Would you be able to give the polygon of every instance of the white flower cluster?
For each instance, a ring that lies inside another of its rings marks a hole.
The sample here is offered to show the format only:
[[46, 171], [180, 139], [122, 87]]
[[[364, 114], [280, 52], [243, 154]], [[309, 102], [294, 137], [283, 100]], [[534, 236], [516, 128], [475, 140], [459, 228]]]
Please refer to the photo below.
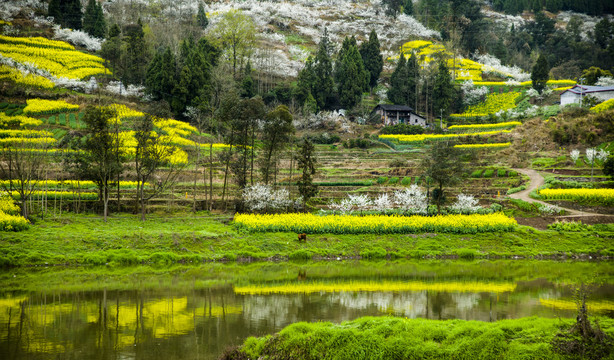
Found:
[[242, 197], [244, 204], [249, 211], [258, 212], [280, 211], [297, 206], [302, 201], [299, 198], [296, 202], [289, 198], [289, 192], [285, 189], [274, 190], [271, 186], [262, 184], [254, 184], [256, 185], [246, 187], [243, 191]]
[[337, 203], [333, 202], [328, 205], [330, 209], [344, 214], [348, 214], [370, 210], [373, 210], [384, 213], [396, 208], [401, 210], [406, 213], [413, 214], [426, 214], [428, 206], [426, 193], [415, 184], [406, 189], [395, 191], [391, 196], [386, 193], [381, 194], [374, 199], [370, 199], [368, 195], [362, 194], [358, 195], [350, 194], [344, 199]]
[[467, 214], [471, 214], [476, 212], [482, 208], [478, 204], [478, 200], [471, 195], [467, 195], [460, 193], [457, 197], [456, 202], [449, 209], [456, 213]]
[[594, 84], [597, 86], [614, 86], [614, 79], [613, 77], [603, 76], [605, 77], [600, 77], [596, 83]]
[[498, 117], [506, 119], [516, 119], [529, 118], [537, 116], [540, 112], [540, 108], [536, 105], [532, 105], [523, 111], [516, 108], [505, 110], [501, 110], [494, 115]]
[[347, 133], [353, 133], [353, 123], [344, 116], [342, 114], [342, 110], [337, 111], [321, 111], [316, 114], [312, 114], [307, 117], [295, 117], [293, 123], [296, 128], [300, 130], [305, 129], [326, 129], [335, 130]]
[[39, 0], [11, 0], [9, 1], [4, 1], [0, 2], [0, 19], [7, 21], [11, 21], [16, 15], [20, 13], [24, 15], [28, 18], [32, 18], [34, 15], [34, 10], [39, 10], [46, 11], [46, 4]]
[[530, 74], [524, 72], [523, 70], [516, 66], [511, 67], [501, 64], [499, 59], [489, 54], [481, 54], [477, 53], [473, 56], [474, 60], [484, 65], [483, 68], [483, 72], [490, 73], [488, 72], [494, 73], [503, 74], [507, 75], [511, 77], [515, 80], [521, 82], [530, 80]]
[[602, 149], [597, 150], [596, 148], [587, 148], [586, 151], [586, 157], [589, 163], [594, 163], [596, 159], [602, 162], [606, 160], [610, 154], [609, 151]]
[[601, 17], [594, 17], [586, 14], [580, 13], [576, 13], [572, 11], [563, 11], [558, 14], [556, 20], [560, 22], [567, 23], [571, 20], [572, 16], [580, 19], [582, 23], [582, 26], [580, 26], [580, 35], [583, 41], [592, 41], [591, 37], [593, 32], [596, 25], [601, 19]]
[[461, 89], [463, 93], [463, 100], [464, 104], [468, 106], [476, 104], [482, 101], [488, 93], [488, 88], [484, 86], [478, 87], [475, 86], [472, 79], [466, 81], [461, 85]]
[[576, 149], [575, 149], [570, 152], [570, 157], [574, 163], [576, 163], [580, 156], [580, 151]]
[[85, 32], [78, 30], [74, 30], [63, 28], [58, 25], [53, 26], [54, 32], [54, 38], [61, 40], [66, 41], [72, 44], [85, 47], [89, 51], [99, 51], [104, 40], [97, 38], [91, 36]]
[[555, 205], [541, 204], [538, 207], [539, 212], [544, 215], [551, 215], [560, 214], [563, 210]]
[[518, 15], [514, 16], [489, 10], [486, 8], [482, 8], [481, 12], [487, 17], [494, 20], [497, 23], [502, 23], [507, 26], [511, 26], [512, 24], [517, 28], [524, 25], [526, 21], [522, 16]]
[[105, 88], [105, 90], [116, 95], [135, 97], [143, 97], [145, 90], [145, 86], [130, 85], [126, 88], [122, 82], [118, 81], [110, 81]]

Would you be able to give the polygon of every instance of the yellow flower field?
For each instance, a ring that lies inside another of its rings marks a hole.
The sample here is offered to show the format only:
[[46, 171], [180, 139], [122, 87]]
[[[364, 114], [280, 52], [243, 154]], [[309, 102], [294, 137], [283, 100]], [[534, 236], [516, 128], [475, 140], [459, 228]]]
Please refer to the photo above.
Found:
[[422, 142], [426, 140], [433, 140], [454, 139], [459, 137], [468, 136], [485, 136], [509, 133], [512, 131], [508, 130], [497, 130], [495, 131], [478, 132], [470, 133], [448, 134], [431, 134], [409, 135], [401, 135], [391, 134], [379, 135], [379, 138], [397, 141], [397, 142], [402, 143]]
[[516, 289], [516, 285], [511, 283], [497, 283], [473, 281], [463, 282], [434, 282], [412, 281], [344, 281], [342, 282], [307, 282], [296, 283], [292, 282], [279, 284], [259, 284], [239, 286], [234, 287], [235, 294], [246, 295], [287, 294], [302, 294], [348, 292], [415, 292], [428, 291], [458, 293], [467, 292], [497, 293], [512, 292]]
[[62, 41], [50, 40], [39, 37], [12, 37], [0, 35], [0, 54], [22, 64], [30, 64], [58, 78], [64, 78], [80, 80], [93, 75], [111, 74], [110, 70], [105, 68], [103, 59], [97, 56], [77, 51], [72, 45]]
[[455, 125], [448, 127], [448, 130], [458, 131], [469, 130], [479, 130], [488, 129], [505, 128], [519, 126], [523, 123], [516, 121], [512, 121], [510, 122], [506, 122], [487, 124], [475, 124], [459, 125]]
[[596, 113], [600, 113], [614, 108], [614, 99], [609, 99], [591, 108], [590, 109], [591, 112]]
[[79, 105], [71, 104], [65, 101], [61, 100], [30, 99], [25, 102], [27, 102], [27, 106], [23, 110], [24, 114], [29, 115], [43, 115], [54, 114], [64, 112], [79, 111]]
[[54, 88], [55, 84], [47, 78], [37, 75], [31, 73], [26, 75], [17, 70], [5, 65], [0, 65], [0, 80], [8, 80], [22, 86], [28, 86], [45, 89], [50, 89]]
[[544, 189], [539, 191], [539, 195], [544, 199], [549, 200], [565, 200], [589, 202], [595, 202], [607, 205], [614, 205], [614, 189]]
[[511, 146], [511, 145], [510, 141], [506, 143], [501, 143], [479, 144], [467, 144], [457, 145], [453, 146], [456, 148], [467, 149], [488, 149], [488, 148], [492, 149], [505, 148]]
[[[541, 299], [540, 297], [539, 301], [541, 305], [553, 308], [567, 310], [577, 310], [578, 306], [576, 302], [570, 300], [548, 299]], [[609, 312], [614, 311], [614, 302], [610, 301], [587, 301], [586, 304], [589, 311], [598, 312]]]
[[29, 222], [23, 217], [19, 215], [20, 209], [14, 202], [11, 198], [4, 196], [6, 197], [0, 197], [0, 231], [19, 231], [27, 229]]
[[507, 110], [515, 107], [516, 105], [515, 100], [520, 96], [520, 92], [509, 92], [500, 94], [496, 93], [488, 94], [485, 101], [476, 105], [469, 107], [464, 113], [458, 114], [451, 114], [450, 116], [454, 118], [460, 118], [483, 117], [491, 115], [489, 114], [494, 114], [502, 110]]
[[376, 234], [399, 233], [434, 232], [465, 233], [473, 233], [497, 231], [512, 231], [517, 224], [515, 220], [500, 213], [484, 215], [441, 215], [429, 217], [425, 216], [395, 216], [373, 215], [361, 216], [335, 215], [319, 216], [308, 213], [290, 213], [286, 214], [263, 215], [259, 214], [235, 214], [234, 222], [236, 226], [250, 231], [269, 232], [324, 233], [349, 234], [372, 233]]
[[17, 116], [9, 116], [4, 113], [0, 113], [0, 129], [3, 129], [17, 127], [21, 128], [30, 126], [34, 127], [42, 125], [42, 121], [38, 119], [24, 116], [21, 115]]

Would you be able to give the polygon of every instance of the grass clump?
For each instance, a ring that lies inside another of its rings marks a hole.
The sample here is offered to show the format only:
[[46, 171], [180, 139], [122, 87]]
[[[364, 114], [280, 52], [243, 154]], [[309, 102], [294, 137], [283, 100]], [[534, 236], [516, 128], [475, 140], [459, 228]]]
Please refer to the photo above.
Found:
[[384, 176], [380, 176], [382, 177], [378, 177], [377, 182], [377, 183], [381, 185], [381, 184], [385, 184], [388, 180], [388, 177]]
[[388, 184], [391, 185], [397, 184], [399, 182], [399, 178], [397, 177], [391, 177], [389, 180]]
[[494, 170], [492, 169], [488, 169], [484, 171], [483, 177], [486, 178], [492, 178], [494, 174]]
[[470, 176], [473, 178], [480, 178], [482, 175], [483, 170], [479, 169], [480, 170], [476, 170], [472, 172]]
[[[222, 356], [225, 360], [252, 358], [283, 359], [385, 359], [455, 359], [464, 358], [487, 359], [544, 359], [561, 358], [550, 344], [557, 333], [561, 325], [568, 326], [574, 321], [569, 319], [548, 319], [535, 317], [511, 320], [503, 320], [492, 323], [476, 321], [452, 320], [447, 321], [388, 317], [364, 317], [356, 320], [335, 324], [329, 322], [307, 323], [303, 322], [292, 324], [275, 335], [261, 338], [251, 338], [241, 347], [233, 351], [234, 356]], [[614, 320], [604, 318], [601, 323], [606, 334], [614, 331]]]

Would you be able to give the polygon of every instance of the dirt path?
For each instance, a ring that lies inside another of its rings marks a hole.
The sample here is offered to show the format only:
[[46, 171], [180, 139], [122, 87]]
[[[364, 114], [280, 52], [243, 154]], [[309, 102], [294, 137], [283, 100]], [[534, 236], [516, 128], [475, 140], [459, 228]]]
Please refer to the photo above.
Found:
[[[528, 195], [546, 182], [543, 177], [537, 171], [530, 169], [512, 169], [525, 175], [529, 176], [530, 182], [526, 190], [513, 194], [509, 195], [509, 197], [522, 200], [531, 203], [535, 203], [549, 205], [548, 203], [538, 200], [532, 198]], [[580, 211], [568, 208], [558, 207], [564, 210], [569, 215], [562, 216], [558, 216], [562, 218], [567, 217], [597, 216], [608, 216], [606, 215]]]

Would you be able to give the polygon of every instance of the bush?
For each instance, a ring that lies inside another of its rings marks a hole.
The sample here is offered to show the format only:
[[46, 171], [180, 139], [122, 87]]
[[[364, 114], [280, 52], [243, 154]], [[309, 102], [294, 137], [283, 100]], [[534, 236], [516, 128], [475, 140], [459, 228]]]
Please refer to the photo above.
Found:
[[484, 171], [483, 177], [486, 178], [492, 178], [494, 174], [494, 170], [490, 169], [488, 169]]
[[367, 139], [358, 138], [354, 139], [350, 139], [345, 145], [349, 148], [357, 148], [364, 149], [369, 148], [372, 144], [372, 142]]
[[365, 259], [381, 259], [385, 258], [387, 254], [386, 250], [380, 247], [376, 247], [371, 249], [360, 252], [360, 256]]
[[289, 259], [292, 260], [311, 260], [313, 255], [311, 251], [303, 249], [301, 249], [293, 252], [289, 255]]
[[582, 224], [582, 221], [567, 221], [565, 220], [561, 221], [557, 221], [553, 223], [548, 225], [548, 229], [552, 230], [561, 231], [579, 232], [580, 231], [593, 230], [593, 227], [590, 225]]
[[526, 190], [526, 185], [522, 185], [517, 187], [511, 188], [509, 189], [506, 194], [509, 195], [525, 190]]
[[481, 170], [476, 170], [472, 172], [470, 176], [473, 178], [480, 178], [482, 175], [483, 170], [479, 169]]
[[505, 177], [506, 175], [506, 170], [504, 169], [498, 169], [497, 172], [497, 176], [500, 177]]
[[398, 125], [387, 126], [380, 130], [380, 134], [408, 135], [416, 135], [423, 134], [425, 130], [421, 126], [404, 124], [396, 124]]
[[389, 180], [388, 184], [391, 185], [397, 184], [399, 180], [399, 178], [397, 177], [391, 177]]
[[411, 185], [411, 177], [404, 177], [401, 181], [401, 185], [402, 185], [406, 186]]
[[335, 134], [329, 135], [329, 134], [325, 132], [315, 135], [308, 135], [303, 138], [305, 138], [309, 139], [312, 143], [317, 144], [327, 144], [327, 145], [341, 142], [341, 138], [337, 135]]
[[386, 183], [388, 181], [388, 177], [384, 176], [382, 176], [377, 179], [377, 183], [381, 185], [382, 184]]

